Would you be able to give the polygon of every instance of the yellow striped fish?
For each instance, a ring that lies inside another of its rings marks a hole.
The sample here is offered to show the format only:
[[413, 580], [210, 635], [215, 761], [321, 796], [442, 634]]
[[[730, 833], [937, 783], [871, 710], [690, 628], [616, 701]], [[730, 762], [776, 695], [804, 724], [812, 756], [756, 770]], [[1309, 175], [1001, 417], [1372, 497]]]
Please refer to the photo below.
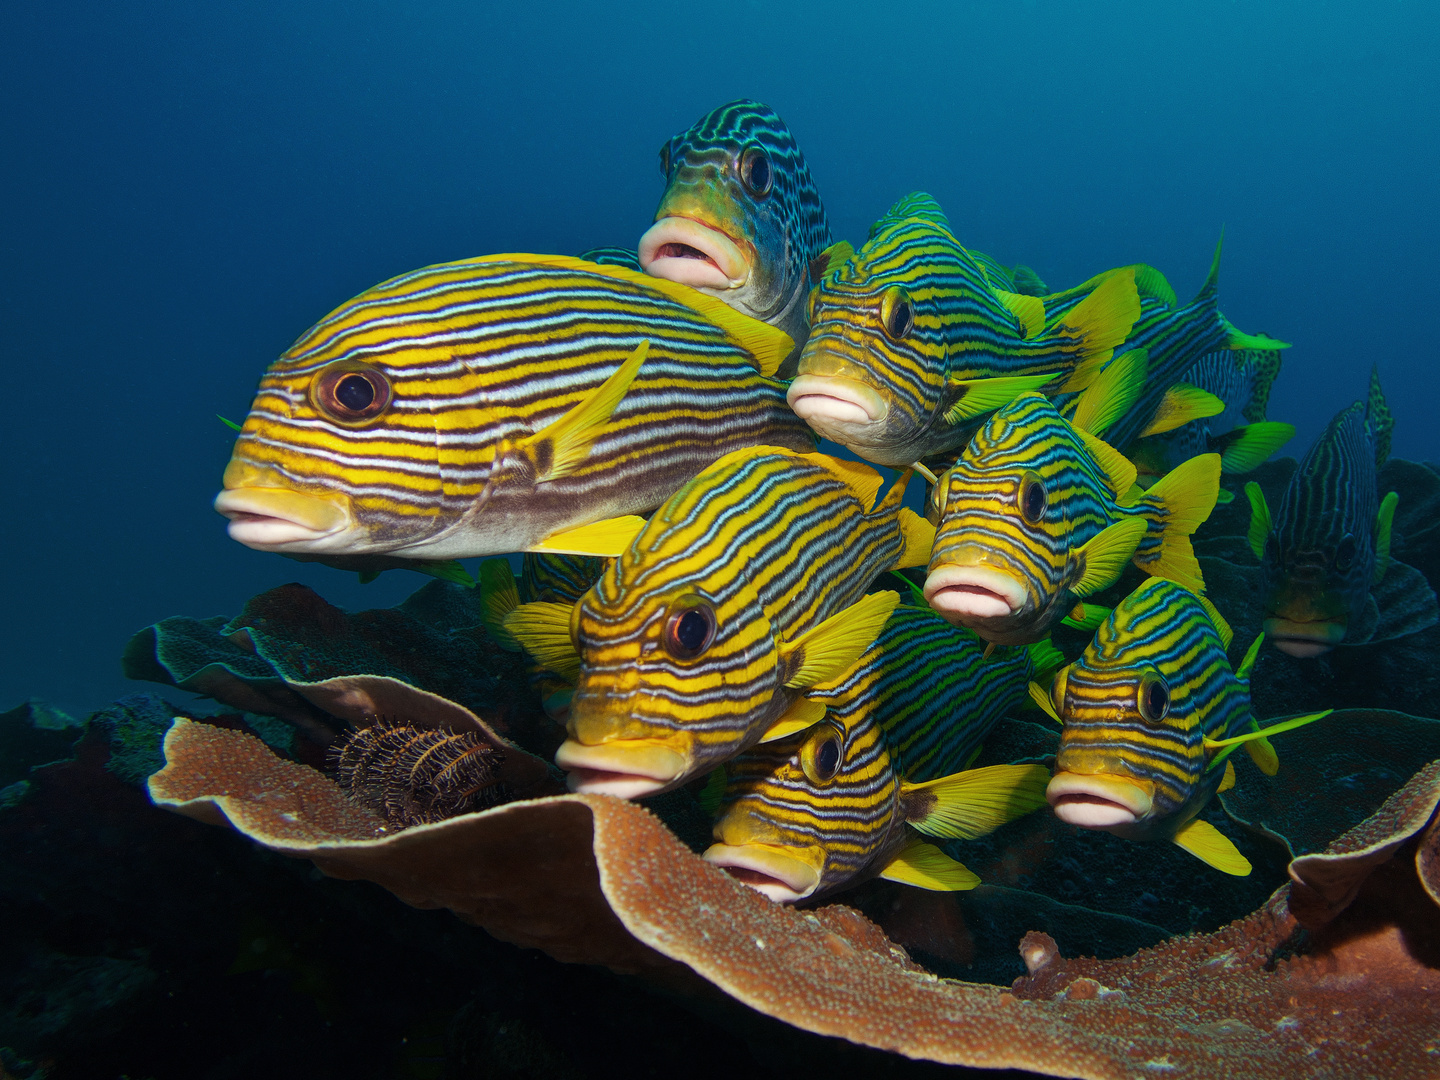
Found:
[[781, 385], [769, 378], [791, 347], [789, 337], [689, 288], [632, 271], [559, 256], [498, 255], [430, 267], [389, 280], [341, 306], [304, 335], [266, 372], [237, 442], [216, 504], [235, 539], [261, 550], [343, 557], [380, 553], [428, 561], [533, 549], [614, 555], [615, 531], [590, 527], [609, 518], [651, 510], [707, 465], [732, 449], [761, 443], [812, 450], [814, 437], [786, 406]]
[[[1130, 561], [1141, 569], [1203, 591], [1201, 572], [1188, 537], [1213, 509], [1219, 488], [1220, 457], [1214, 453], [1190, 459], [1144, 493], [1135, 488], [1135, 468], [1122, 455], [1078, 424], [1064, 420], [1045, 396], [1028, 392], [998, 411], [977, 434], [932, 491], [931, 518], [939, 523], [924, 590], [925, 599], [946, 618], [1002, 645], [1039, 641], [1082, 598], [1111, 585]], [[1103, 427], [1103, 414], [1091, 423]]]
[[567, 724], [568, 738], [556, 755], [574, 790], [638, 797], [667, 790], [727, 760], [761, 739], [787, 734], [816, 722], [825, 708], [802, 697], [803, 691], [846, 670], [875, 639], [898, 598], [895, 593], [863, 594], [875, 577], [888, 569], [923, 564], [934, 530], [901, 504], [905, 477], [872, 507], [882, 479], [865, 465], [771, 446], [732, 452], [687, 484], [659, 509], [579, 604], [522, 604], [504, 624], [537, 660], [578, 679]]
[[[703, 857], [775, 900], [789, 902], [816, 898], [876, 875], [929, 889], [969, 889], [980, 879], [916, 834], [973, 839], [1018, 816], [1044, 806], [1048, 771], [1037, 764], [962, 771], [999, 720], [1026, 699], [1026, 685], [1036, 670], [1030, 650], [1015, 648], [987, 658], [984, 643], [969, 631], [951, 627], [928, 610], [900, 606], [862, 659], [842, 676], [806, 694], [828, 708], [826, 719], [799, 733], [752, 748], [724, 766], [725, 789], [712, 844]], [[1047, 642], [1033, 648], [1051, 671], [1064, 660]]]
[[1032, 698], [1063, 725], [1055, 772], [1046, 796], [1057, 816], [1069, 823], [1136, 840], [1169, 839], [1217, 869], [1236, 876], [1246, 876], [1252, 867], [1226, 837], [1197, 816], [1211, 797], [1234, 783], [1234, 771], [1225, 758], [1242, 743], [1263, 771], [1273, 775], [1279, 763], [1266, 737], [1323, 718], [1330, 710], [1289, 720], [1261, 730], [1252, 715], [1248, 681], [1263, 635], [1255, 640], [1238, 669], [1233, 672], [1226, 657], [1232, 632], [1209, 602], [1166, 580], [1151, 578], [1113, 609], [1081, 657], [1056, 675], [1049, 690], [1032, 682]]
[[964, 445], [980, 417], [1027, 389], [1083, 390], [1125, 340], [1141, 311], [1132, 267], [1110, 273], [1056, 323], [1047, 327], [1043, 300], [993, 288], [981, 263], [956, 241], [940, 209], [929, 196], [917, 193], [899, 201], [875, 226], [867, 243], [837, 269], [827, 272], [811, 296], [810, 335], [787, 395], [793, 409], [823, 436], [845, 445], [866, 460], [901, 467]]

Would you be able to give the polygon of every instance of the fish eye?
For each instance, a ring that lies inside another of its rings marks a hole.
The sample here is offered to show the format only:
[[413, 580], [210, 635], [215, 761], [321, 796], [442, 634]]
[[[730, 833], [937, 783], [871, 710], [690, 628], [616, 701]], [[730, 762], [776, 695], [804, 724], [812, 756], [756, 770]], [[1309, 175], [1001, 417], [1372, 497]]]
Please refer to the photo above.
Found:
[[843, 758], [843, 734], [835, 724], [827, 721], [821, 724], [801, 749], [801, 767], [807, 778], [814, 784], [825, 784], [832, 780], [838, 772]]
[[913, 305], [907, 293], [901, 287], [895, 286], [886, 290], [881, 300], [881, 323], [886, 336], [893, 341], [899, 341], [909, 335], [914, 326], [914, 312]]
[[663, 177], [668, 179], [670, 170], [670, 146], [668, 142], [660, 147], [659, 156], [660, 173]]
[[1352, 534], [1347, 533], [1342, 538], [1336, 548], [1334, 559], [1334, 565], [1337, 570], [1343, 573], [1349, 570], [1353, 563], [1357, 552], [1356, 540]]
[[1031, 524], [1039, 524], [1044, 518], [1048, 505], [1048, 494], [1044, 483], [1036, 473], [1027, 470], [1022, 477], [1020, 492], [1020, 506], [1023, 517]]
[[1158, 672], [1151, 671], [1142, 676], [1137, 697], [1138, 708], [1142, 718], [1148, 725], [1157, 726], [1163, 722], [1169, 713], [1170, 705], [1170, 691], [1167, 683]]
[[716, 628], [716, 618], [713, 610], [708, 604], [688, 596], [674, 607], [666, 624], [663, 641], [667, 652], [677, 659], [693, 659], [701, 655], [713, 641]]
[[348, 361], [341, 361], [322, 369], [312, 384], [312, 401], [316, 408], [329, 419], [346, 426], [359, 426], [368, 423], [384, 412], [392, 397], [389, 381], [383, 373], [367, 365]]
[[739, 167], [740, 178], [747, 191], [754, 197], [762, 198], [769, 194], [773, 181], [773, 173], [769, 156], [763, 149], [752, 147], [742, 154]]

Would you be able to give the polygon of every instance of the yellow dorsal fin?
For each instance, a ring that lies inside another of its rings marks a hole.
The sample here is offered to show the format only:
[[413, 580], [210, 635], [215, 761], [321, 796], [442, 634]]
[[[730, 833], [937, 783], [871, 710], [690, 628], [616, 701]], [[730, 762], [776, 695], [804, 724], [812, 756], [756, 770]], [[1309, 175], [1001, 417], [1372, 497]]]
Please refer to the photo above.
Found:
[[1220, 783], [1216, 789], [1217, 793], [1223, 792], [1229, 790], [1235, 786], [1236, 781], [1236, 777], [1232, 762], [1227, 761], [1225, 765], [1225, 770]]
[[905, 545], [895, 565], [895, 569], [901, 569], [928, 565], [933, 547], [936, 527], [909, 509], [902, 506], [899, 511], [899, 524], [901, 535]]
[[473, 262], [521, 262], [594, 273], [635, 283], [660, 293], [692, 310], [725, 332], [733, 342], [752, 356], [761, 375], [772, 376], [794, 347], [794, 341], [783, 331], [741, 313], [722, 301], [689, 286], [618, 266], [597, 264], [569, 256], [534, 254], [504, 254], [484, 257]]
[[964, 891], [972, 889], [980, 883], [978, 876], [934, 846], [916, 838], [911, 838], [897, 856], [878, 876], [882, 878], [933, 891]]
[[1083, 390], [1098, 376], [1113, 355], [1113, 350], [1124, 342], [1141, 313], [1133, 266], [1108, 272], [1089, 295], [1063, 317], [1056, 328], [1072, 338], [1078, 348], [1077, 363], [1061, 389], [1068, 392]]
[[535, 602], [520, 605], [504, 617], [503, 626], [540, 665], [573, 682], [579, 678], [581, 659], [571, 640], [570, 627], [573, 605], [545, 602]]
[[1225, 403], [1216, 395], [1187, 383], [1176, 383], [1167, 389], [1164, 396], [1148, 424], [1140, 434], [1141, 438], [1173, 430], [1191, 421], [1220, 414], [1225, 410]]
[[1082, 577], [1069, 588], [1078, 597], [1087, 596], [1106, 588], [1117, 580], [1132, 557], [1147, 529], [1145, 519], [1138, 517], [1127, 517], [1107, 527], [1085, 544], [1081, 549]]
[[1030, 697], [1035, 704], [1039, 708], [1058, 724], [1064, 725], [1057, 712], [1049, 691], [1043, 688], [1039, 683], [1033, 681], [1028, 684], [1028, 692]]
[[781, 660], [793, 671], [784, 686], [793, 689], [807, 688], [833, 678], [853, 665], [875, 640], [889, 616], [899, 602], [898, 593], [888, 591], [869, 595], [811, 629], [795, 640], [781, 645]]
[[976, 839], [1007, 823], [1046, 805], [1045, 789], [1050, 779], [1050, 771], [1038, 764], [1023, 765], [999, 765], [965, 771], [922, 783], [901, 782], [901, 798], [908, 823], [924, 834], [953, 839]]
[[1222, 647], [1228, 652], [1234, 636], [1233, 631], [1211, 600], [1203, 596], [1196, 596], [1221, 640]]
[[614, 558], [622, 554], [646, 524], [645, 519], [635, 516], [624, 516], [591, 523], [572, 529], [554, 533], [526, 549], [532, 552], [588, 555]]
[[540, 431], [521, 440], [516, 446], [535, 460], [549, 462], [536, 476], [537, 483], [552, 480], [567, 475], [580, 465], [588, 455], [595, 439], [601, 432], [629, 388], [648, 354], [649, 343], [647, 339], [642, 341], [625, 361], [583, 401], [572, 408], [559, 420]]
[[1247, 533], [1248, 544], [1257, 560], [1263, 560], [1265, 545], [1272, 530], [1272, 521], [1268, 505], [1262, 490], [1256, 481], [1248, 481], [1245, 486], [1244, 490], [1251, 507], [1251, 518]]
[[1042, 298], [995, 289], [994, 293], [1000, 301], [1018, 320], [1023, 337], [1027, 340], [1033, 338], [1043, 330], [1046, 318], [1044, 302]]
[[1248, 334], [1230, 325], [1226, 348], [1233, 350], [1247, 350], [1276, 351], [1290, 348], [1291, 344], [1261, 334], [1257, 335]]
[[1006, 406], [1021, 394], [1038, 391], [1058, 377], [1055, 373], [1041, 375], [996, 377], [965, 380], [951, 378], [948, 384], [950, 390], [961, 395], [946, 413], [946, 420], [953, 425], [963, 423]]
[[1159, 300], [1169, 307], [1174, 307], [1177, 302], [1176, 294], [1163, 274], [1155, 268], [1146, 264], [1137, 264], [1134, 268], [1137, 291], [1143, 297], [1150, 297]]
[[1204, 820], [1196, 818], [1182, 826], [1173, 838], [1173, 842], [1211, 867], [1233, 876], [1248, 876], [1252, 869], [1251, 864], [1219, 830]]
[[1308, 714], [1235, 736], [1217, 740], [1206, 737], [1202, 741], [1206, 749], [1217, 749], [1244, 744], [1301, 727], [1330, 715], [1334, 710], [1329, 709], [1316, 713]]
[[522, 646], [503, 625], [504, 618], [519, 606], [519, 596], [515, 577], [506, 558], [484, 559], [477, 571], [479, 582], [481, 618], [486, 631], [499, 646], [509, 651], [518, 651]]
[[[865, 463], [839, 458], [823, 453], [799, 453], [781, 450], [782, 453], [791, 453], [829, 472], [852, 490], [867, 512], [874, 506], [876, 496], [884, 482], [882, 475]], [[765, 452], [773, 452], [768, 446], [755, 449]]]
[[1148, 350], [1136, 347], [1113, 359], [1087, 389], [1081, 393], [1070, 420], [1072, 426], [1095, 436], [1102, 436], [1106, 429], [1133, 407], [1144, 389], [1148, 365]]
[[801, 696], [796, 699], [777, 720], [773, 722], [758, 742], [764, 743], [778, 740], [802, 731], [824, 719], [827, 709], [823, 702], [815, 701]]
[[1105, 474], [1109, 485], [1117, 500], [1129, 495], [1136, 482], [1137, 471], [1134, 465], [1117, 450], [1101, 439], [1082, 428], [1074, 427], [1074, 431], [1085, 448], [1095, 460]]

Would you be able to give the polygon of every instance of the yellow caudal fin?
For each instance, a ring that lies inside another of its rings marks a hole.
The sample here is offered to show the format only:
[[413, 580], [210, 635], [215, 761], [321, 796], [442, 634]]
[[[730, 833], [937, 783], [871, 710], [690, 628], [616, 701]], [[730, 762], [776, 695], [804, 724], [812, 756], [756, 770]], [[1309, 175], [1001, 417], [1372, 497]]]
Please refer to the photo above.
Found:
[[541, 553], [574, 554], [614, 558], [622, 554], [646, 524], [645, 519], [635, 516], [625, 516], [595, 522], [569, 530], [553, 533], [525, 550]]
[[478, 569], [481, 615], [482, 623], [491, 639], [502, 648], [512, 652], [520, 651], [522, 647], [509, 630], [503, 625], [505, 617], [519, 606], [519, 595], [515, 577], [507, 560], [503, 558], [483, 560]]
[[1378, 510], [1375, 537], [1375, 547], [1376, 557], [1375, 566], [1372, 576], [1372, 584], [1380, 584], [1390, 564], [1390, 555], [1394, 514], [1398, 504], [1398, 493], [1391, 491], [1385, 495]]
[[815, 701], [801, 696], [796, 699], [776, 721], [767, 729], [759, 742], [764, 743], [779, 740], [804, 730], [825, 718], [827, 707], [823, 702]]
[[1211, 515], [1218, 497], [1221, 460], [1218, 454], [1202, 454], [1185, 461], [1152, 486], [1140, 501], [1141, 505], [1159, 505], [1163, 510], [1161, 542], [1158, 554], [1136, 565], [1151, 575], [1166, 578], [1196, 592], [1204, 591], [1203, 577], [1189, 537]]
[[1082, 577], [1069, 588], [1078, 597], [1087, 596], [1106, 588], [1117, 580], [1134, 554], [1147, 529], [1146, 521], [1140, 517], [1127, 517], [1107, 527], [1085, 544], [1080, 551]]
[[1043, 330], [1046, 319], [1044, 301], [1039, 297], [994, 289], [994, 293], [1000, 301], [1018, 320], [1023, 337], [1028, 340], [1035, 337]]
[[1227, 791], [1234, 787], [1236, 782], [1236, 777], [1232, 762], [1226, 761], [1225, 770], [1220, 783], [1216, 790], [1219, 793]]
[[545, 602], [535, 602], [520, 605], [504, 617], [503, 626], [537, 663], [572, 682], [578, 680], [581, 663], [580, 655], [571, 640], [570, 627], [573, 605]]
[[1173, 836], [1173, 842], [1211, 867], [1233, 876], [1249, 876], [1253, 866], [1238, 850], [1231, 841], [1206, 821], [1196, 818], [1187, 823]]
[[895, 569], [901, 569], [928, 565], [933, 547], [936, 527], [908, 508], [902, 507], [899, 511], [899, 526], [905, 546], [895, 565]]
[[932, 836], [954, 839], [976, 839], [1007, 823], [1046, 805], [1045, 791], [1051, 775], [1043, 765], [1026, 765], [999, 765], [965, 771], [923, 783], [902, 782], [900, 800], [907, 821], [920, 832]]
[[1114, 349], [1123, 343], [1141, 313], [1133, 266], [1108, 273], [1083, 301], [1065, 315], [1052, 332], [1062, 337], [1075, 358], [1075, 366], [1061, 388], [1066, 392], [1080, 391], [1089, 386], [1111, 359]]
[[869, 595], [811, 629], [793, 641], [781, 644], [781, 662], [790, 673], [784, 684], [789, 689], [805, 689], [833, 678], [852, 666], [875, 641], [889, 616], [899, 602], [899, 593], [886, 591]]
[[894, 859], [880, 874], [881, 878], [933, 891], [964, 891], [975, 888], [980, 882], [979, 877], [936, 847], [913, 837]]
[[1212, 444], [1221, 454], [1223, 472], [1232, 475], [1250, 472], [1265, 461], [1292, 438], [1295, 432], [1294, 425], [1277, 421], [1259, 421], [1236, 428]]
[[1098, 437], [1103, 435], [1106, 429], [1133, 407], [1144, 389], [1148, 365], [1148, 350], [1136, 347], [1113, 359], [1079, 397], [1070, 420], [1072, 426]]
[[1098, 437], [1079, 427], [1072, 427], [1079, 440], [1105, 474], [1115, 499], [1123, 505], [1131, 498], [1132, 489], [1136, 486], [1137, 471], [1134, 465], [1117, 450]]
[[598, 387], [585, 399], [548, 427], [519, 441], [511, 452], [518, 452], [537, 464], [535, 483], [553, 480], [573, 472], [587, 457], [595, 440], [603, 430], [620, 401], [628, 390], [648, 354], [649, 343], [648, 339], [642, 341], [626, 360]]
[[1024, 393], [1037, 392], [1058, 377], [1053, 374], [994, 377], [965, 380], [950, 378], [948, 385], [950, 392], [961, 396], [946, 412], [946, 420], [953, 425], [960, 424], [1004, 407]]
[[503, 254], [472, 260], [476, 262], [516, 261], [594, 273], [630, 282], [659, 293], [693, 311], [724, 331], [729, 339], [753, 357], [761, 375], [772, 376], [794, 347], [794, 342], [786, 333], [768, 324], [743, 314], [722, 301], [689, 286], [623, 267], [597, 264], [569, 256], [533, 254]]
[[1217, 415], [1225, 410], [1225, 402], [1215, 395], [1198, 387], [1185, 383], [1177, 383], [1167, 389], [1149, 422], [1140, 434], [1142, 438], [1171, 431], [1191, 421]]

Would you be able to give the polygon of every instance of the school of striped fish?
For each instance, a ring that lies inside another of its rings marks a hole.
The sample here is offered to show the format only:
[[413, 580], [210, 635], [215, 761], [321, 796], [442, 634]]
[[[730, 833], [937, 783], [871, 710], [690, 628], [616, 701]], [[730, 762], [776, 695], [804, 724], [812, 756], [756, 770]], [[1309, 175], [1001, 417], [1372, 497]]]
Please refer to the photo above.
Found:
[[[1230, 628], [1210, 597], [1190, 539], [1229, 488], [1288, 442], [1295, 428], [1264, 415], [1286, 343], [1238, 329], [1219, 311], [1219, 247], [1197, 296], [1183, 305], [1159, 269], [1136, 262], [1055, 292], [1033, 271], [967, 248], [936, 199], [919, 190], [898, 197], [858, 246], [834, 238], [816, 183], [793, 134], [769, 106], [742, 99], [716, 109], [661, 145], [662, 198], [636, 246], [595, 247], [581, 255], [499, 253], [400, 273], [328, 313], [264, 372], [214, 503], [241, 544], [362, 573], [406, 566], [478, 588], [491, 642], [528, 655], [533, 689], [563, 734], [554, 760], [576, 792], [642, 799], [685, 787], [712, 816], [714, 841], [703, 857], [778, 902], [812, 900], [878, 876], [935, 891], [972, 889], [981, 880], [956, 857], [962, 844], [1033, 812], [1130, 840], [1172, 842], [1223, 873], [1248, 874], [1250, 864], [1201, 811], [1237, 778], [1229, 755], [1241, 746], [1268, 775], [1282, 766], [1270, 739], [1326, 713], [1262, 723], [1251, 714], [1249, 682], [1264, 641], [1301, 658], [1371, 638], [1379, 619], [1372, 591], [1388, 573], [1396, 497], [1377, 486], [1393, 426], [1375, 373], [1365, 400], [1343, 409], [1303, 459], [1274, 514], [1251, 482], [1249, 543], [1262, 568], [1266, 630], [1232, 667]], [[1061, 726], [1056, 762], [976, 765], [994, 731], [1024, 709]], [[1133, 566], [1145, 576], [1112, 610], [1085, 604]], [[1069, 660], [1049, 637], [1062, 622], [1094, 636]], [[924, 517], [904, 505], [925, 484]], [[475, 579], [455, 560], [484, 557]]]

